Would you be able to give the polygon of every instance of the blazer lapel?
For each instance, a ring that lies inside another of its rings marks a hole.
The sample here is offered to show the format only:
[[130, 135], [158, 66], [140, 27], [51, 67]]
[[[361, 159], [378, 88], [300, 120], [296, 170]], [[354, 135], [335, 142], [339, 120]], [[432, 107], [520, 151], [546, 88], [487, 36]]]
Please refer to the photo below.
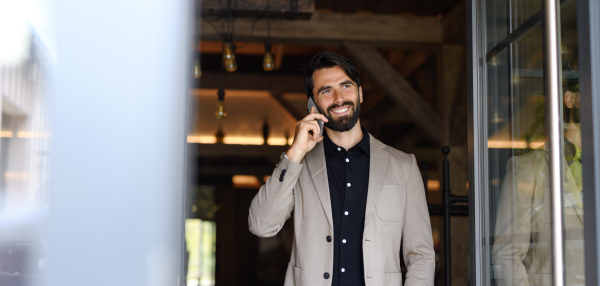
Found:
[[388, 153], [382, 149], [386, 146], [371, 135], [370, 136], [370, 157], [369, 180], [367, 199], [365, 214], [365, 228], [367, 227], [373, 216], [375, 207], [382, 187], [387, 167], [388, 159]]
[[333, 228], [332, 212], [328, 181], [326, 169], [326, 164], [324, 152], [323, 142], [321, 141], [309, 152], [305, 155], [305, 159], [307, 163], [308, 169], [310, 173], [319, 198], [330, 225], [331, 228]]

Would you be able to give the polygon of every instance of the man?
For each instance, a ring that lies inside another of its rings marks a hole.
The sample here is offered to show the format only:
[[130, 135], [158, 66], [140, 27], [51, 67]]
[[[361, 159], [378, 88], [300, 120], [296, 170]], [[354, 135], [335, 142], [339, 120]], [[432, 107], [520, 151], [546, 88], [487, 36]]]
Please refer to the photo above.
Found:
[[[433, 285], [435, 261], [430, 223], [422, 181], [415, 157], [387, 146], [371, 136], [360, 126], [359, 113], [363, 97], [358, 70], [348, 59], [333, 53], [326, 52], [316, 55], [305, 70], [304, 85], [307, 96], [312, 97], [322, 114], [314, 111], [297, 123], [293, 143], [274, 170], [273, 174], [255, 197], [250, 207], [249, 224], [251, 232], [259, 236], [273, 236], [281, 229], [287, 219], [294, 213], [294, 240], [292, 253], [286, 274], [285, 286], [318, 285], [348, 286], [359, 285], [379, 286], [384, 285], [401, 286], [400, 251], [401, 244], [408, 271], [404, 285]], [[319, 138], [320, 130], [316, 118], [325, 122], [324, 136]]]
[[[495, 230], [495, 235], [492, 253], [494, 275], [498, 284], [503, 286], [524, 285], [552, 285], [552, 264], [551, 229], [551, 201], [549, 182], [549, 152], [546, 145], [544, 148], [536, 149], [519, 156], [512, 157], [507, 163], [506, 174], [501, 187]], [[565, 91], [563, 108], [564, 140], [564, 158], [563, 219], [565, 234], [565, 279], [568, 285], [585, 285], [583, 234], [583, 197], [581, 159], [581, 137], [579, 125], [579, 100], [578, 85]], [[536, 113], [541, 115], [537, 122], [544, 122], [543, 104]], [[535, 124], [537, 131], [543, 130], [544, 126]], [[543, 131], [535, 132], [543, 136]]]

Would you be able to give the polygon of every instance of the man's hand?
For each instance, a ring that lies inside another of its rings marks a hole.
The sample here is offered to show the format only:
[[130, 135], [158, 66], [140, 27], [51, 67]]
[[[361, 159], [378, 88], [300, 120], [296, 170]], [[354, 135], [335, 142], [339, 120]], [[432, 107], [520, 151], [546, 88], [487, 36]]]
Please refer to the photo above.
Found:
[[[320, 119], [324, 122], [328, 122], [328, 120], [324, 115], [317, 113], [313, 106], [311, 109], [311, 113], [297, 123], [293, 143], [286, 153], [289, 160], [299, 164], [304, 156], [315, 147], [317, 143], [323, 140], [323, 137], [318, 137], [321, 131], [317, 122], [316, 119]], [[308, 132], [312, 130], [312, 135]]]

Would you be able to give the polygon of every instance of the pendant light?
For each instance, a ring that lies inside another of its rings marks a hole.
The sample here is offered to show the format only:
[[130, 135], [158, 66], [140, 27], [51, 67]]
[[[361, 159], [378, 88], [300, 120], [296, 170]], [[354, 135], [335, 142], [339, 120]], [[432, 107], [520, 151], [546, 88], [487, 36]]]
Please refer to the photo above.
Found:
[[227, 33], [225, 37], [225, 41], [223, 47], [223, 65], [225, 69], [229, 72], [232, 72], [236, 71], [237, 67], [236, 59], [235, 54], [235, 47], [232, 41], [232, 35], [231, 33]]

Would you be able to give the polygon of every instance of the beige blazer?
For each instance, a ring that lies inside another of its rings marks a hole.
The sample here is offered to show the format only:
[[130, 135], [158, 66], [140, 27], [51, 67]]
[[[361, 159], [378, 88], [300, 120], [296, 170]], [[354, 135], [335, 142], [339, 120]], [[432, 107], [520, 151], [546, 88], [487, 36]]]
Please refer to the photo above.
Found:
[[[402, 240], [404, 260], [407, 264], [406, 285], [433, 285], [435, 264], [435, 257], [429, 216], [424, 191], [423, 182], [414, 156], [397, 150], [384, 144], [370, 136], [370, 171], [363, 237], [364, 276], [367, 286], [402, 285], [402, 278], [400, 264], [400, 249]], [[334, 235], [331, 205], [323, 144], [321, 141], [311, 152], [307, 153], [300, 164], [293, 163], [284, 156], [276, 167], [272, 175], [254, 198], [250, 207], [249, 220], [250, 231], [259, 236], [266, 237], [273, 236], [279, 232], [287, 219], [294, 215], [294, 237], [293, 248], [285, 279], [285, 286], [305, 286], [331, 285], [333, 279], [324, 279], [324, 273], [333, 274], [333, 262], [334, 242], [327, 242], [326, 237]]]
[[[552, 285], [551, 207], [548, 164], [549, 160], [547, 150], [537, 149], [520, 156], [515, 156], [508, 161], [506, 169], [506, 175], [502, 183], [501, 188], [493, 241], [492, 255], [493, 267], [493, 278], [500, 286], [527, 285]], [[565, 168], [565, 176], [563, 198], [563, 206], [565, 237], [565, 277], [568, 285], [585, 285], [583, 231], [583, 210], [578, 204], [578, 200], [574, 195], [576, 187], [575, 180], [569, 169]], [[568, 166], [564, 160], [563, 165]]]

